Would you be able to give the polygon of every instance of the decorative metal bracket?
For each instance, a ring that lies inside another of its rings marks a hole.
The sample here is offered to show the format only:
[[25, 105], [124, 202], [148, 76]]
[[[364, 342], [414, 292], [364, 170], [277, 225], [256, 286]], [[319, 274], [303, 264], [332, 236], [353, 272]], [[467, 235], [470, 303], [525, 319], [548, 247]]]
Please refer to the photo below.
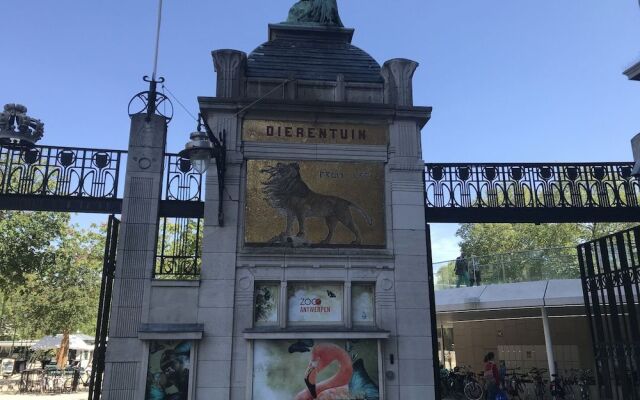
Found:
[[218, 203], [218, 222], [219, 226], [224, 226], [223, 196], [225, 184], [226, 162], [226, 130], [219, 132], [217, 138], [211, 128], [204, 118], [199, 113], [199, 120], [198, 129], [200, 130], [203, 125], [208, 137], [213, 146], [211, 153], [216, 162], [218, 183], [218, 192], [219, 196]]
[[157, 91], [157, 84], [165, 82], [165, 79], [161, 77], [156, 80], [144, 75], [143, 80], [149, 83], [149, 90], [137, 93], [130, 101], [128, 107], [128, 113], [130, 117], [137, 114], [147, 113], [147, 121], [150, 120], [150, 116], [154, 114], [160, 115], [166, 119], [168, 124], [173, 117], [173, 105], [169, 98], [162, 93]]

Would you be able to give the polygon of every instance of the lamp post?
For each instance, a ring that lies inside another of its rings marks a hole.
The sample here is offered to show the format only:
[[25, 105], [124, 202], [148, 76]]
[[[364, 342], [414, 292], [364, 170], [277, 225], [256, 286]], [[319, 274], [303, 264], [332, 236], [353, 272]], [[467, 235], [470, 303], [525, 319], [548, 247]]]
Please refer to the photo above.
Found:
[[[217, 169], [218, 185], [218, 222], [219, 226], [224, 226], [223, 202], [224, 182], [226, 167], [226, 131], [220, 132], [217, 137], [203, 117], [199, 113], [197, 130], [190, 135], [190, 141], [186, 143], [185, 148], [179, 153], [180, 157], [190, 160], [194, 169], [201, 174], [205, 174], [209, 167], [211, 160], [215, 159]], [[203, 133], [203, 126], [205, 131]]]

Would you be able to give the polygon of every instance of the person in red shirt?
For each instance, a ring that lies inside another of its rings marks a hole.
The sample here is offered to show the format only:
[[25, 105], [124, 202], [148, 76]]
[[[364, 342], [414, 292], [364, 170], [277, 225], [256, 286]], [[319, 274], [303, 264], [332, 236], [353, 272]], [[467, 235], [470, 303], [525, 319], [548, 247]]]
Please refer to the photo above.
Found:
[[493, 352], [489, 352], [484, 359], [484, 376], [486, 384], [486, 400], [495, 400], [496, 396], [498, 392], [499, 384], [500, 380], [498, 368], [495, 362], [495, 355]]

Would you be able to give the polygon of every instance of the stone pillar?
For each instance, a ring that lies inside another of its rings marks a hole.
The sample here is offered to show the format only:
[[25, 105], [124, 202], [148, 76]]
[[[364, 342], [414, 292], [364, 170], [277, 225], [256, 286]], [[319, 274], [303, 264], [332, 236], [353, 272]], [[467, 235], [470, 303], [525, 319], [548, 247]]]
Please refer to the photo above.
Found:
[[223, 49], [225, 50], [217, 50], [212, 52], [215, 70], [217, 74], [216, 96], [220, 98], [233, 98], [244, 97], [245, 91], [244, 83], [247, 57], [246, 53], [235, 50]]
[[[212, 162], [206, 176], [206, 190], [203, 243], [202, 250], [202, 268], [198, 304], [198, 322], [205, 325], [204, 335], [198, 349], [196, 376], [195, 399], [233, 399], [232, 386], [232, 369], [237, 366], [232, 365], [232, 354], [246, 354], [246, 349], [241, 341], [234, 341], [234, 300], [235, 296], [237, 239], [239, 222], [239, 204], [240, 182], [242, 160], [236, 148], [238, 129], [237, 118], [231, 114], [204, 115], [214, 132], [226, 130], [227, 136], [227, 165], [224, 196], [221, 200], [218, 194], [218, 181], [215, 162]], [[223, 200], [224, 226], [218, 225], [218, 202]], [[252, 314], [248, 313], [250, 319]]]
[[[391, 182], [391, 209], [393, 225], [392, 234], [395, 259], [394, 284], [392, 291], [395, 297], [395, 311], [396, 327], [392, 330], [393, 336], [389, 343], [387, 353], [395, 349], [395, 365], [390, 365], [390, 354], [385, 355], [385, 370], [397, 371], [396, 382], [387, 382], [389, 400], [428, 400], [435, 399], [433, 360], [437, 355], [433, 355], [431, 311], [434, 305], [430, 304], [429, 295], [430, 286], [428, 273], [427, 234], [424, 213], [424, 189], [423, 184], [424, 162], [422, 158], [420, 125], [414, 120], [397, 118], [390, 126], [389, 170], [387, 179]], [[403, 107], [413, 106], [412, 91], [412, 77], [418, 63], [405, 59], [393, 59], [384, 64], [382, 74], [385, 80], [385, 103]], [[385, 289], [384, 283], [380, 289]]]
[[142, 342], [138, 338], [138, 330], [141, 323], [145, 323], [148, 312], [150, 286], [156, 253], [156, 240], [158, 229], [158, 214], [161, 191], [167, 128], [166, 118], [152, 114], [148, 120], [146, 113], [132, 116], [119, 239], [117, 246], [117, 259], [111, 311], [103, 390], [103, 399], [112, 400], [141, 398], [144, 394], [144, 388], [140, 389], [145, 379], [142, 367], [144, 358]]
[[418, 66], [417, 62], [411, 60], [399, 58], [390, 60], [384, 63], [381, 73], [385, 81], [385, 103], [400, 106], [413, 106], [412, 85], [412, 78], [415, 71]]

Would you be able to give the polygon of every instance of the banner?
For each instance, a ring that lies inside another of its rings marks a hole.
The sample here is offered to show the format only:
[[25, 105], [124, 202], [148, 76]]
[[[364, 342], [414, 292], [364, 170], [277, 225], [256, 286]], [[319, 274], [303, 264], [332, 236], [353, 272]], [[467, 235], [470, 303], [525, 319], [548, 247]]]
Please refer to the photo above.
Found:
[[339, 284], [309, 284], [289, 283], [288, 288], [288, 318], [289, 322], [343, 322], [343, 305], [344, 301], [343, 290], [343, 285]]
[[380, 400], [377, 340], [318, 340], [304, 339], [297, 340], [255, 340], [253, 346], [253, 400], [296, 400], [319, 399], [361, 400]]

